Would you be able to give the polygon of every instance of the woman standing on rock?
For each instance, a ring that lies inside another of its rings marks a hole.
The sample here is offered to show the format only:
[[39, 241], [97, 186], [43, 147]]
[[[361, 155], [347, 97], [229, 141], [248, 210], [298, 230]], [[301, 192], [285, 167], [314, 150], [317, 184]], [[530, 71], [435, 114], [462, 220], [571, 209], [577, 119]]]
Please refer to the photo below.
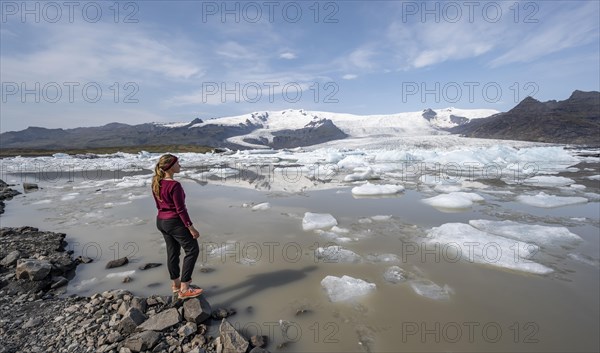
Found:
[[[190, 287], [192, 273], [199, 254], [199, 247], [197, 239], [200, 235], [193, 225], [188, 214], [185, 203], [185, 193], [180, 183], [173, 179], [174, 174], [180, 172], [180, 165], [176, 156], [169, 154], [162, 155], [155, 167], [155, 172], [152, 182], [152, 190], [158, 211], [157, 220], [157, 227], [165, 239], [167, 251], [167, 264], [172, 284], [172, 290], [181, 299], [191, 298], [199, 296], [204, 290]], [[185, 250], [181, 278], [179, 262], [181, 247]]]

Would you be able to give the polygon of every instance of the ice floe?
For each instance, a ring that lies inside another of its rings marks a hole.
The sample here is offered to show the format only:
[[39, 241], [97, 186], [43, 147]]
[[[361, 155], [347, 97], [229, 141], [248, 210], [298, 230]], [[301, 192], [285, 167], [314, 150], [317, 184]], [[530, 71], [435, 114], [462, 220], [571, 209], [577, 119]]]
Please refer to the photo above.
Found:
[[318, 247], [315, 251], [315, 255], [317, 259], [321, 260], [325, 263], [357, 263], [362, 261], [362, 257], [350, 250], [344, 249], [342, 247], [333, 245], [335, 246], [322, 247]]
[[308, 231], [317, 229], [330, 228], [338, 224], [336, 219], [330, 214], [320, 214], [316, 213], [306, 212], [302, 221], [303, 230]]
[[262, 211], [269, 210], [271, 207], [270, 203], [266, 202], [262, 203], [261, 203], [254, 206], [252, 208], [253, 211]]
[[576, 182], [572, 179], [558, 176], [536, 176], [531, 178], [525, 179], [523, 182], [528, 185], [543, 187], [554, 187], [567, 186]]
[[522, 203], [532, 206], [543, 208], [550, 208], [559, 207], [577, 204], [587, 203], [588, 199], [581, 197], [567, 197], [552, 195], [547, 194], [543, 192], [540, 192], [536, 195], [521, 195], [517, 196], [516, 200]]
[[435, 300], [439, 300], [441, 301], [450, 299], [451, 290], [448, 286], [441, 287], [435, 283], [430, 280], [423, 279], [419, 280], [414, 280], [409, 283], [414, 292], [419, 295], [425, 297]]
[[340, 278], [335, 276], [327, 276], [321, 281], [321, 285], [325, 290], [331, 302], [338, 302], [350, 300], [366, 295], [376, 290], [376, 284], [368, 282], [345, 275]]
[[476, 220], [470, 220], [468, 224], [482, 231], [494, 234], [525, 242], [531, 242], [540, 245], [551, 245], [557, 242], [563, 242], [578, 241], [582, 240], [580, 236], [571, 232], [565, 227], [559, 227], [536, 225], [532, 225], [524, 224], [508, 220], [502, 221]]
[[396, 284], [397, 283], [401, 283], [407, 280], [407, 276], [406, 271], [404, 271], [401, 267], [397, 266], [392, 266], [388, 268], [387, 268], [383, 275], [384, 280], [388, 282]]
[[485, 200], [483, 197], [475, 193], [459, 192], [453, 192], [446, 194], [442, 194], [429, 198], [421, 200], [423, 202], [437, 208], [448, 209], [463, 209], [468, 208], [472, 206], [474, 202], [480, 202]]
[[468, 224], [460, 223], [446, 223], [439, 227], [435, 227], [428, 231], [428, 243], [434, 245], [443, 254], [448, 255], [448, 260], [452, 262], [462, 260], [531, 273], [544, 274], [551, 273], [552, 269], [528, 259], [537, 253], [540, 248], [536, 245], [484, 232]]
[[352, 194], [356, 196], [367, 196], [386, 195], [390, 195], [399, 193], [403, 191], [404, 187], [400, 185], [378, 185], [367, 182], [366, 184], [352, 188]]

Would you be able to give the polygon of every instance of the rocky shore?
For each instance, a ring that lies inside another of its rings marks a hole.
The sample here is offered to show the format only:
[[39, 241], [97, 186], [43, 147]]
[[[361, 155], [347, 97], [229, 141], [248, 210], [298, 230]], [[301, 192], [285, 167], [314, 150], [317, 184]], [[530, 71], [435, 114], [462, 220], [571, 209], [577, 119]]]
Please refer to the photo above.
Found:
[[[183, 301], [166, 296], [139, 297], [126, 290], [118, 289], [97, 293], [89, 297], [75, 296], [64, 297], [65, 289], [78, 265], [85, 263], [86, 259], [73, 259], [70, 252], [66, 250], [65, 234], [42, 231], [36, 228], [24, 226], [17, 228], [0, 228], [0, 342], [0, 353], [17, 352], [108, 352], [115, 353], [144, 352], [225, 353], [266, 352], [267, 336], [243, 337], [226, 319], [234, 311], [222, 309], [213, 310], [204, 296]], [[3, 182], [0, 186], [5, 193], [7, 187]]]

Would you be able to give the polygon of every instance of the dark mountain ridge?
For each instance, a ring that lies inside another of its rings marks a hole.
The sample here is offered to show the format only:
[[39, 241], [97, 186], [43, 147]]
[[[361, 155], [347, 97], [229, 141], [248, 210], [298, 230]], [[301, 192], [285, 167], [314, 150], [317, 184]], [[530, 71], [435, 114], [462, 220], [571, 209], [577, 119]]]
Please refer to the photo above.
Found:
[[541, 102], [531, 97], [526, 98], [508, 112], [496, 114], [487, 118], [473, 120], [466, 124], [451, 129], [448, 131], [469, 137], [518, 140], [554, 143], [600, 145], [600, 91], [586, 92], [575, 90], [568, 99], [561, 101], [553, 101]]

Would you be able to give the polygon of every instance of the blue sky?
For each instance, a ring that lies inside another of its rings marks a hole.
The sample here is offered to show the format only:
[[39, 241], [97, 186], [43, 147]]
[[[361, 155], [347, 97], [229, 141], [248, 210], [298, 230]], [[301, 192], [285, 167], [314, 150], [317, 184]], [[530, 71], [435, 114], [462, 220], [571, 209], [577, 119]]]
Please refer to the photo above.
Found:
[[235, 115], [265, 110], [302, 109], [362, 114], [386, 114], [448, 107], [508, 110], [529, 94], [541, 101], [567, 99], [574, 89], [587, 91], [600, 90], [600, 1], [469, 1], [465, 2], [367, 1], [256, 1], [131, 1], [51, 2], [1, 1], [0, 64], [2, 87], [0, 132], [13, 131], [33, 126], [56, 128], [103, 125], [112, 122], [135, 124], [156, 121], [185, 121]]

